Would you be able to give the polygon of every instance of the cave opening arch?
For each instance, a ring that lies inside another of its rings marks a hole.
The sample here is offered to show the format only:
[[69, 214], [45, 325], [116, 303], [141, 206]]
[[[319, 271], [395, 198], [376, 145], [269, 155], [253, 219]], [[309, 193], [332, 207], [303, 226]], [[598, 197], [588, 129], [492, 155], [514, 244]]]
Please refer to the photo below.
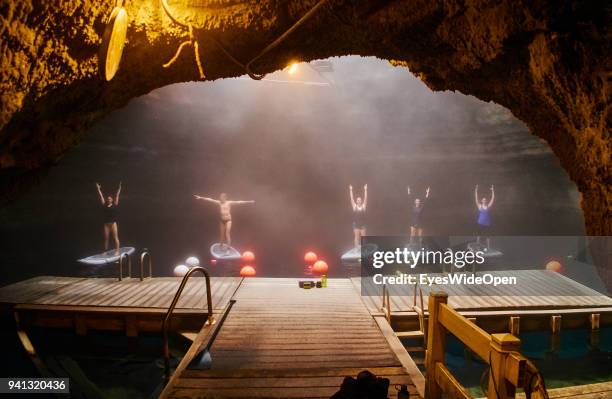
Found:
[[[503, 105], [528, 126], [532, 133], [546, 140], [581, 193], [587, 233], [591, 235], [609, 235], [612, 230], [612, 208], [609, 87], [604, 65], [611, 46], [605, 35], [606, 10], [602, 4], [515, 1], [488, 1], [472, 4], [456, 1], [406, 1], [374, 2], [330, 1], [326, 7], [276, 49], [258, 62], [257, 71], [263, 73], [281, 69], [293, 58], [305, 61], [349, 54], [374, 56], [404, 64], [433, 90], [455, 90]], [[80, 140], [85, 129], [101, 116], [125, 104], [129, 99], [174, 82], [198, 79], [192, 58], [182, 55], [172, 68], [164, 70], [160, 65], [172, 56], [185, 33], [165, 17], [158, 3], [150, 0], [135, 0], [126, 5], [131, 18], [124, 57], [119, 74], [109, 83], [98, 81], [96, 66], [97, 48], [103, 28], [103, 22], [112, 5], [86, 1], [75, 4], [55, 0], [36, 4], [8, 1], [2, 9], [2, 15], [7, 22], [3, 27], [2, 110], [0, 116], [0, 163], [6, 196], [19, 191], [28, 177], [56, 160]], [[243, 73], [205, 34], [211, 32], [231, 49], [236, 58], [249, 60], [313, 6], [315, 1], [262, 2], [234, 0], [226, 3], [197, 2], [202, 9], [198, 38], [208, 79], [238, 76]]]

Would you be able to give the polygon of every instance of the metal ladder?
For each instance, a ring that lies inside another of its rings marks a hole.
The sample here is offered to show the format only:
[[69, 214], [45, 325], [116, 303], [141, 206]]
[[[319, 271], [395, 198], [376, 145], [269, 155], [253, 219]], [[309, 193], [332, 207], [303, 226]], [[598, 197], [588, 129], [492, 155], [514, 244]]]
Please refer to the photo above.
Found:
[[[414, 287], [413, 302], [413, 309], [417, 314], [419, 322], [419, 330], [409, 331], [403, 331], [395, 332], [395, 334], [399, 339], [404, 338], [416, 340], [422, 340], [422, 345], [420, 346], [406, 347], [407, 351], [412, 352], [425, 352], [427, 341], [427, 334], [426, 327], [427, 321], [425, 316], [424, 305], [422, 290], [417, 283]], [[389, 290], [384, 284], [383, 286], [382, 305], [381, 309], [385, 315], [387, 320], [391, 325], [391, 306]], [[417, 306], [417, 292], [420, 300], [419, 306]]]
[[203, 273], [206, 281], [206, 287], [207, 307], [208, 313], [207, 320], [205, 325], [213, 325], [215, 321], [213, 314], [212, 303], [212, 299], [210, 279], [210, 275], [208, 271], [201, 267], [193, 267], [185, 274], [162, 322], [163, 346], [163, 350], [165, 373], [166, 380], [169, 380], [171, 372], [170, 367], [170, 357], [168, 337], [169, 329], [172, 315], [178, 301], [185, 287], [188, 280], [194, 273], [199, 272]]

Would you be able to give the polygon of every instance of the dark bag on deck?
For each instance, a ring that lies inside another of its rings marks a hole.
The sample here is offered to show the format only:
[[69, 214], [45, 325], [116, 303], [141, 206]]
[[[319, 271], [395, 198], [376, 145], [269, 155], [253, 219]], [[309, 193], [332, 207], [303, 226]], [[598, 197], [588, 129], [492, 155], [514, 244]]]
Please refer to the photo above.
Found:
[[334, 394], [330, 399], [387, 399], [390, 380], [387, 378], [381, 378], [377, 377], [366, 369], [358, 374], [357, 378], [349, 377], [345, 377], [339, 391]]

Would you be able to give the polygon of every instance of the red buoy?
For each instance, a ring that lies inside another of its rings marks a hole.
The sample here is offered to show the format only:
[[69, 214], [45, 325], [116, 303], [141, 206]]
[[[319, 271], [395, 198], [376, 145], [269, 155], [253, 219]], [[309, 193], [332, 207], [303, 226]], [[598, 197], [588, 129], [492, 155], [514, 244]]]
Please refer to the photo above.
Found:
[[252, 266], [248, 265], [245, 265], [240, 271], [240, 276], [245, 277], [253, 277], [256, 275], [256, 271], [255, 270]]
[[249, 251], [245, 251], [242, 255], [242, 261], [246, 263], [250, 263], [254, 261], [255, 260], [255, 256], [253, 252]]
[[328, 269], [328, 264], [323, 260], [319, 260], [315, 262], [312, 269], [314, 273], [319, 274], [323, 274], [327, 273]]
[[314, 264], [317, 260], [318, 258], [315, 252], [310, 251], [306, 253], [304, 257], [304, 262], [305, 260], [306, 264]]
[[217, 261], [216, 259], [211, 259], [210, 262], [211, 265], [216, 265]]

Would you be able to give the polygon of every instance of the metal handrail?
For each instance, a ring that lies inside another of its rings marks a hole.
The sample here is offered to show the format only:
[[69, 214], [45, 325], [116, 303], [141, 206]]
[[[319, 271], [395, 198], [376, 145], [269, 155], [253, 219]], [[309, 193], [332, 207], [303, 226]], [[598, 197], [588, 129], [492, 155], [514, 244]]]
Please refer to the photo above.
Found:
[[382, 301], [382, 305], [381, 309], [384, 313], [385, 317], [390, 324], [391, 321], [391, 306], [390, 299], [389, 290], [386, 286], [386, 284], [383, 284]]
[[202, 267], [193, 267], [185, 274], [162, 322], [163, 344], [163, 350], [165, 370], [165, 376], [168, 380], [170, 376], [170, 358], [168, 338], [168, 331], [171, 317], [177, 303], [190, 276], [196, 272], [202, 272], [206, 280], [207, 301], [208, 315], [208, 319], [206, 323], [212, 325], [215, 321], [213, 316], [212, 303], [212, 298], [210, 286], [210, 276], [208, 271]]
[[128, 258], [127, 259], [128, 263], [128, 277], [131, 277], [131, 259], [130, 255], [124, 252], [125, 253], [122, 253], [119, 259], [119, 275], [118, 280], [122, 282], [123, 276], [123, 265], [124, 259]]
[[145, 257], [148, 261], [148, 265], [149, 273], [148, 278], [152, 278], [152, 259], [150, 254], [146, 248], [145, 248], [141, 254], [140, 261], [140, 281], [144, 281], [144, 265]]
[[417, 279], [415, 286], [414, 284], [413, 299], [413, 307], [417, 306], [416, 305], [417, 297], [417, 289], [420, 297], [420, 308], [424, 310], [424, 306], [423, 295], [421, 287], [420, 288], [419, 284]]

